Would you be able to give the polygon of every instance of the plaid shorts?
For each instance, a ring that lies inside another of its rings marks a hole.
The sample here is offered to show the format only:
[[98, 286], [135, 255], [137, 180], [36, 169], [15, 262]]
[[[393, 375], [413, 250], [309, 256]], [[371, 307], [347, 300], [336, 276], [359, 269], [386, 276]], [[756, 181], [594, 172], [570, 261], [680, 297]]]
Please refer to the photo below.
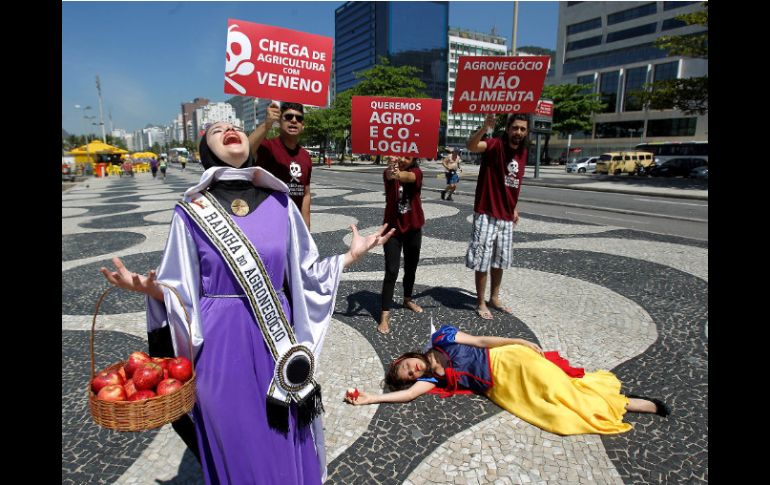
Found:
[[466, 267], [479, 272], [488, 272], [490, 265], [494, 268], [506, 269], [511, 267], [512, 261], [511, 255], [512, 249], [513, 222], [494, 218], [485, 214], [474, 213], [473, 224], [473, 230], [466, 257]]

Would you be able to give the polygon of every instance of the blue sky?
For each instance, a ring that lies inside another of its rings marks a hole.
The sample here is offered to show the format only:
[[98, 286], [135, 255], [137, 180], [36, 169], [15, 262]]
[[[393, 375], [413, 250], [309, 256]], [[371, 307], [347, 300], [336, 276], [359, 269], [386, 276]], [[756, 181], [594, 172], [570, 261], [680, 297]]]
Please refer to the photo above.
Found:
[[[66, 2], [62, 2], [62, 128], [70, 133], [83, 134], [87, 124], [99, 120], [98, 99], [95, 78], [100, 75], [105, 126], [110, 130], [109, 113], [115, 127], [132, 131], [150, 124], [168, 124], [180, 111], [180, 104], [201, 96], [217, 103], [231, 96], [224, 94], [223, 80], [227, 19], [234, 18], [326, 36], [334, 38], [334, 10], [345, 2], [338, 1], [178, 2]], [[451, 1], [449, 11], [449, 25], [487, 33], [495, 26], [498, 34], [508, 38], [509, 47], [513, 20], [513, 2]], [[517, 46], [533, 45], [555, 49], [559, 2], [519, 2]], [[87, 113], [98, 117], [88, 121], [74, 105], [93, 107]], [[88, 133], [99, 133], [98, 126], [88, 126]]]

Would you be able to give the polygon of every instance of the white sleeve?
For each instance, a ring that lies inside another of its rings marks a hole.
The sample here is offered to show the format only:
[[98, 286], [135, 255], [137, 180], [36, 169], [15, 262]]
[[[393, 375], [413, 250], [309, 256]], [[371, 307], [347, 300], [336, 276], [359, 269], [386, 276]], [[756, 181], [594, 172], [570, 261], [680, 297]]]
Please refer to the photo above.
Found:
[[[171, 290], [163, 285], [164, 303], [147, 296], [147, 328], [148, 332], [170, 324], [175, 354], [187, 357], [192, 361], [203, 343], [199, 311], [200, 275], [198, 252], [193, 238], [180, 214], [175, 211], [172, 221], [168, 239], [161, 263], [157, 271], [158, 281], [174, 288], [181, 298], [182, 303]], [[189, 351], [190, 332], [185, 315], [185, 309], [191, 318], [193, 355]]]

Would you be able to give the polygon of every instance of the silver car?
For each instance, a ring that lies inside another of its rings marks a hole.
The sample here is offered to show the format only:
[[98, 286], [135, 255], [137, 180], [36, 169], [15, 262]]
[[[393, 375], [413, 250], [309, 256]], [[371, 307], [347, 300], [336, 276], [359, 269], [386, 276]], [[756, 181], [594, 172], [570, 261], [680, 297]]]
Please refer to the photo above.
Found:
[[585, 172], [596, 173], [596, 164], [600, 157], [585, 157], [577, 160], [566, 165], [566, 172], [569, 173], [587, 173]]

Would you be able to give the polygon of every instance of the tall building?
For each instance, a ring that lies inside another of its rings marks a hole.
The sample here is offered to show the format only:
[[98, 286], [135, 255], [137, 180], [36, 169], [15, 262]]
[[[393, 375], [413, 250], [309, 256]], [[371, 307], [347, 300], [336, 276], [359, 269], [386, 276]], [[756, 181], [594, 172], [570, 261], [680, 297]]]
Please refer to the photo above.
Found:
[[[591, 139], [591, 143], [585, 143], [590, 152], [600, 152], [609, 148], [626, 148], [642, 141], [682, 140], [683, 141], [708, 139], [708, 115], [687, 115], [677, 110], [646, 110], [631, 92], [640, 89], [644, 84], [660, 80], [703, 76], [708, 73], [708, 60], [666, 55], [666, 51], [655, 48], [654, 41], [661, 36], [674, 36], [700, 33], [708, 28], [698, 25], [687, 25], [674, 17], [703, 9], [702, 2], [684, 1], [633, 2], [587, 2], [572, 1], [559, 3], [559, 22], [557, 40], [555, 75], [546, 80], [546, 84], [553, 85], [568, 83], [585, 85], [587, 92], [599, 93], [608, 106], [603, 113], [595, 114], [591, 133], [573, 133], [573, 147], [575, 138]], [[556, 140], [552, 138], [551, 145], [555, 148], [565, 145], [567, 140]]]
[[355, 76], [355, 72], [362, 72], [375, 66], [381, 56], [386, 58], [395, 66], [409, 65], [421, 69], [420, 79], [427, 85], [427, 93], [429, 97], [442, 100], [442, 109], [446, 111], [447, 78], [448, 2], [371, 2], [347, 2], [335, 10], [335, 44], [334, 61], [335, 95], [356, 85], [360, 81]]
[[246, 96], [234, 96], [226, 100], [226, 103], [230, 104], [234, 109], [236, 118], [237, 118], [243, 122], [243, 129], [248, 133], [253, 132], [257, 123], [257, 118], [256, 109], [259, 98], [257, 98]]
[[196, 98], [191, 102], [183, 103], [181, 104], [182, 124], [185, 128], [183, 132], [184, 140], [182, 141], [193, 140], [197, 139], [195, 131], [190, 131], [193, 112], [197, 109], [208, 104], [209, 100], [205, 98]]
[[208, 104], [195, 110], [192, 117], [193, 130], [196, 140], [203, 135], [206, 125], [220, 121], [229, 122], [237, 126], [243, 126], [241, 120], [236, 117], [234, 108], [231, 104], [224, 102], [217, 102]]
[[470, 135], [478, 129], [483, 123], [484, 115], [480, 114], [454, 113], [451, 111], [454, 94], [458, 60], [460, 56], [477, 56], [506, 55], [507, 51], [505, 38], [494, 35], [468, 31], [456, 28], [450, 28], [448, 32], [449, 55], [447, 100], [449, 108], [447, 115], [446, 145], [459, 148], [463, 148]]

